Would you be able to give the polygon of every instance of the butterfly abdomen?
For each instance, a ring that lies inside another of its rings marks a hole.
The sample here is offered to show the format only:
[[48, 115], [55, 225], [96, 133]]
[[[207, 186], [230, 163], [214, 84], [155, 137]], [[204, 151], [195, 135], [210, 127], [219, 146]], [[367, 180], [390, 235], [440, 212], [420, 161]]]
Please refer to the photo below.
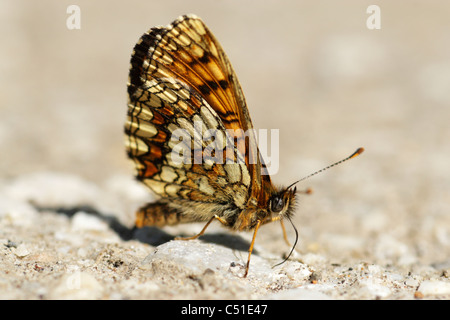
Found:
[[153, 203], [150, 203], [142, 207], [137, 211], [136, 218], [136, 226], [140, 228], [146, 226], [154, 226], [161, 227], [167, 225], [174, 225], [182, 222], [183, 218], [178, 209], [172, 208], [165, 203], [161, 202], [157, 202]]

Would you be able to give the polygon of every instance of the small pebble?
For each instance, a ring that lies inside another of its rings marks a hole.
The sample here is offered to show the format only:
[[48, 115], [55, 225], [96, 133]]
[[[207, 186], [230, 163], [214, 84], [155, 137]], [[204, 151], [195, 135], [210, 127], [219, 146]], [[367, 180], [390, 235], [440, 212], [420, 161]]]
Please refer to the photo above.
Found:
[[25, 244], [21, 244], [17, 246], [14, 251], [14, 254], [20, 258], [22, 258], [30, 254], [31, 253], [27, 246]]
[[410, 287], [418, 287], [419, 285], [419, 281], [414, 279], [408, 279], [405, 281], [405, 285], [409, 286]]

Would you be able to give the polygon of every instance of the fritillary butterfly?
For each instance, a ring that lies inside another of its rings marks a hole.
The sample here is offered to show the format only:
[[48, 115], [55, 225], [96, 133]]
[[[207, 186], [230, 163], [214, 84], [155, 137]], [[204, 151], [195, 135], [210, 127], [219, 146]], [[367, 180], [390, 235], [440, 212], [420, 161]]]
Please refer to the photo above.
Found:
[[[128, 81], [128, 116], [125, 126], [127, 154], [134, 161], [137, 171], [137, 178], [161, 197], [158, 201], [144, 206], [137, 211], [136, 227], [160, 226], [191, 222], [208, 222], [197, 236], [183, 239], [194, 239], [203, 234], [210, 223], [216, 219], [229, 228], [239, 231], [253, 230], [253, 238], [250, 247], [244, 277], [248, 274], [250, 259], [257, 231], [261, 225], [274, 221], [283, 222], [284, 217], [290, 220], [294, 210], [296, 190], [293, 184], [287, 188], [278, 188], [273, 185], [258, 150], [252, 124], [241, 87], [230, 63], [219, 43], [199, 17], [185, 14], [166, 27], [154, 27], [142, 36], [134, 47]], [[193, 152], [183, 154], [182, 161], [173, 160], [180, 154], [180, 144]], [[212, 131], [216, 132], [210, 142], [197, 138]], [[361, 153], [363, 149], [360, 149], [347, 159]], [[176, 135], [181, 130], [186, 135]], [[229, 130], [234, 134], [230, 139]]]

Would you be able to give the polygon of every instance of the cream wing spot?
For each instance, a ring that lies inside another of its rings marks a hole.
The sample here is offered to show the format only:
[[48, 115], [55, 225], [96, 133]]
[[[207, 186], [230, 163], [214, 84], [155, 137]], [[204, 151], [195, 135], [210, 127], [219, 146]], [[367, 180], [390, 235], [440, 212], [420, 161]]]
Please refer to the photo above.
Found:
[[[154, 108], [161, 108], [163, 104], [160, 98], [153, 94], [151, 94], [150, 97], [149, 104]], [[149, 111], [151, 112], [150, 109]], [[153, 113], [152, 116], [153, 118]]]
[[177, 130], [181, 129], [180, 127], [173, 123], [170, 123], [167, 127], [170, 132], [172, 133]]
[[251, 178], [248, 170], [246, 166], [242, 164], [239, 166], [241, 166], [242, 180], [241, 180], [244, 185], [249, 186], [251, 181]]
[[186, 164], [182, 162], [184, 161], [180, 161], [177, 158], [175, 162], [173, 158], [172, 159], [173, 153], [171, 152], [166, 154], [166, 163], [170, 166], [174, 168], [178, 168], [179, 169], [184, 167], [185, 165]]
[[175, 171], [172, 167], [168, 166], [163, 166], [161, 172], [160, 176], [163, 181], [170, 182], [174, 182], [178, 177], [177, 173]]
[[[181, 98], [186, 100], [190, 99], [191, 95], [189, 91], [185, 88], [184, 88], [180, 90], [179, 94]], [[186, 85], [185, 85], [186, 87], [188, 86]]]
[[181, 186], [174, 184], [168, 184], [167, 186], [166, 184], [165, 190], [168, 195], [174, 197], [178, 196], [178, 192], [180, 191], [181, 187]]
[[197, 33], [201, 35], [205, 35], [206, 33], [206, 31], [202, 22], [195, 16], [190, 20], [190, 22], [191, 24], [197, 32]]
[[188, 109], [188, 105], [185, 101], [181, 100], [178, 103], [178, 105], [182, 110], [187, 111]]
[[199, 46], [195, 44], [194, 43], [191, 47], [192, 51], [192, 53], [195, 57], [199, 58], [203, 56], [204, 52], [204, 50]]
[[178, 99], [176, 95], [173, 91], [168, 89], [164, 89], [163, 92], [163, 94], [166, 99], [169, 103], [175, 103], [177, 100]]
[[229, 164], [224, 164], [224, 167], [227, 174], [228, 180], [231, 183], [235, 183], [240, 181], [241, 179], [241, 171], [238, 164], [234, 163], [227, 163]]
[[191, 39], [184, 34], [185, 33], [180, 33], [177, 37], [176, 39], [178, 40], [180, 44], [186, 47], [190, 45], [191, 43]]
[[234, 192], [234, 203], [240, 208], [244, 208], [246, 204], [247, 200], [247, 190], [245, 186], [236, 184], [236, 185], [233, 186]]
[[215, 191], [213, 187], [212, 188], [208, 181], [206, 177], [204, 176], [202, 176], [197, 183], [198, 183], [200, 191], [209, 195], [213, 195]]
[[145, 138], [149, 138], [155, 136], [158, 132], [158, 131], [155, 126], [148, 122], [143, 122], [139, 123], [131, 121], [130, 124], [130, 128], [136, 130], [136, 134], [141, 137]]
[[209, 129], [217, 129], [219, 125], [217, 121], [211, 112], [208, 107], [203, 106], [200, 110], [200, 114], [207, 125]]
[[198, 43], [202, 41], [202, 36], [198, 33], [196, 29], [191, 27], [192, 25], [193, 24], [188, 25], [190, 24], [186, 23], [185, 28], [183, 31], [192, 39], [194, 43], [196, 42]]
[[193, 125], [188, 119], [180, 117], [180, 118], [177, 119], [177, 123], [181, 126], [180, 127], [187, 130], [191, 136], [194, 134], [194, 129]]
[[133, 136], [129, 136], [125, 138], [125, 143], [127, 150], [129, 150], [133, 155], [138, 156], [146, 153], [150, 150], [149, 149], [147, 145], [144, 141], [137, 137]]
[[166, 183], [161, 181], [158, 181], [150, 179], [146, 179], [142, 181], [148, 186], [156, 193], [160, 195], [164, 195], [165, 193], [165, 189]]
[[194, 128], [195, 128], [197, 132], [200, 128], [200, 130], [199, 134], [200, 132], [203, 138], [207, 129], [207, 127], [200, 116], [197, 114], [195, 114], [192, 119], [193, 119], [194, 124]]
[[[153, 118], [153, 113], [150, 109], [146, 107], [129, 105], [129, 111], [130, 109], [129, 115], [132, 116], [137, 117], [143, 120], [148, 121], [152, 120]], [[130, 119], [129, 117], [128, 120]]]

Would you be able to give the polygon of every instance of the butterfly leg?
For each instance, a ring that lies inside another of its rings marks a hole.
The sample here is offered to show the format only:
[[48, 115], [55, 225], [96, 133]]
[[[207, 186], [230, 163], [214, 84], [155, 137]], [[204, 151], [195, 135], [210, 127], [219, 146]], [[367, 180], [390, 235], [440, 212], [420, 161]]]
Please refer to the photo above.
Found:
[[284, 225], [283, 218], [282, 220], [281, 216], [275, 216], [277, 217], [273, 217], [267, 222], [271, 222], [280, 221], [281, 226], [283, 234], [283, 237], [288, 246], [292, 246], [291, 245], [288, 239], [286, 230]]
[[253, 249], [254, 244], [256, 237], [257, 232], [260, 226], [262, 221], [260, 220], [258, 220], [256, 225], [255, 228], [253, 235], [252, 241], [248, 251], [248, 258], [245, 272], [244, 277], [244, 278], [247, 276], [249, 268], [250, 260]]
[[203, 235], [208, 226], [209, 226], [214, 219], [215, 219], [219, 220], [222, 224], [226, 225], [227, 223], [225, 220], [220, 217], [216, 215], [214, 215], [207, 223], [203, 228], [200, 233], [194, 236], [190, 237], [176, 237], [175, 240], [191, 240], [196, 239], [202, 235]]

